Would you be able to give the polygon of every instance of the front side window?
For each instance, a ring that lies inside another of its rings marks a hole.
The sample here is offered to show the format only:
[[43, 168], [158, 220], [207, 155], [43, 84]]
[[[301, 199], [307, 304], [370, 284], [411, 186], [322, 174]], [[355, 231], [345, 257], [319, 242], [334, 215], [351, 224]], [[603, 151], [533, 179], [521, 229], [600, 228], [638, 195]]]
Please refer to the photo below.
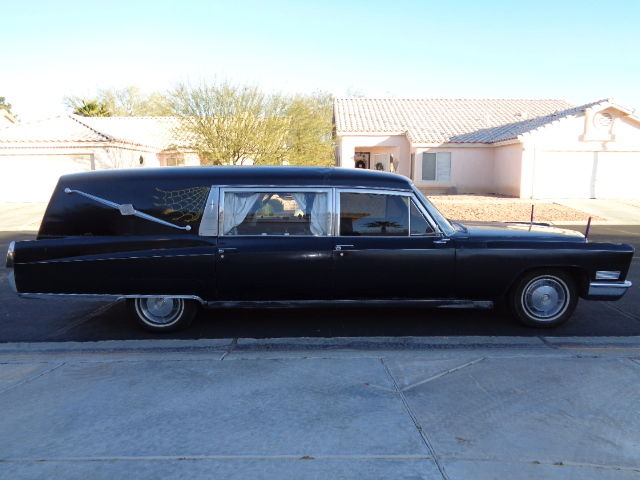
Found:
[[328, 235], [329, 214], [328, 201], [328, 194], [319, 192], [225, 192], [224, 200], [223, 235], [297, 235], [324, 236]]
[[354, 193], [340, 192], [340, 235], [345, 236], [409, 236], [409, 201], [407, 197], [398, 195], [363, 193]]
[[411, 235], [429, 235], [434, 233], [434, 229], [426, 219], [422, 213], [418, 208], [413, 201], [411, 201], [410, 212], [410, 225]]
[[451, 152], [424, 152], [422, 155], [422, 180], [426, 181], [449, 182], [451, 175]]

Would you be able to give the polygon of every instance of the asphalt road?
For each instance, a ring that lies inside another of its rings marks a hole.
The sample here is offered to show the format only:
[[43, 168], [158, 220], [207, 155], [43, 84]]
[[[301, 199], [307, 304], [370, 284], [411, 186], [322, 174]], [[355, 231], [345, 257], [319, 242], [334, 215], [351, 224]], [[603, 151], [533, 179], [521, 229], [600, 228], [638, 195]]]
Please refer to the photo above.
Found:
[[[624, 242], [634, 245], [637, 251], [633, 261], [629, 278], [635, 284], [623, 299], [617, 302], [600, 302], [580, 300], [578, 307], [571, 320], [565, 325], [552, 330], [533, 329], [517, 325], [507, 314], [492, 310], [452, 310], [417, 308], [338, 308], [332, 307], [308, 309], [224, 309], [204, 310], [196, 318], [191, 328], [186, 331], [160, 335], [161, 338], [211, 338], [336, 337], [387, 336], [532, 336], [548, 335], [562, 337], [581, 336], [640, 336], [640, 225], [616, 226], [593, 226], [590, 237], [592, 241]], [[0, 342], [87, 341], [157, 338], [160, 336], [141, 331], [130, 318], [122, 302], [114, 303], [64, 299], [21, 299], [10, 291], [6, 280], [7, 272], [4, 268], [4, 257], [9, 241], [33, 238], [33, 233], [0, 232]]]

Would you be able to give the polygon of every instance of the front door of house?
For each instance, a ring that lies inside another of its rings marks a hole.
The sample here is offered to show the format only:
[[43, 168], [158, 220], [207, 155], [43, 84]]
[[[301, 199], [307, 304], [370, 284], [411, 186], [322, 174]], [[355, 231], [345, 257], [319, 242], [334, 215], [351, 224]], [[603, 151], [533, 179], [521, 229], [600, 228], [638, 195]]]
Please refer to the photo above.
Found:
[[371, 164], [371, 168], [375, 170], [388, 172], [391, 171], [390, 164], [391, 162], [390, 155], [385, 153], [386, 154], [373, 154]]

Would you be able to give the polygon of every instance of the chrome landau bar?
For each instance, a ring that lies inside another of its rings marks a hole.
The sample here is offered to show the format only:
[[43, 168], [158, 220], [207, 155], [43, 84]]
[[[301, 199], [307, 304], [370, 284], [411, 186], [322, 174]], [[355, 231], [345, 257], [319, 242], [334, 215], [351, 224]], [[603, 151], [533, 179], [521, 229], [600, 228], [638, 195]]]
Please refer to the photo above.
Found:
[[139, 211], [134, 208], [132, 204], [119, 204], [102, 198], [88, 193], [77, 190], [74, 190], [67, 187], [63, 190], [67, 194], [75, 193], [89, 199], [101, 204], [118, 210], [122, 216], [131, 215], [157, 223], [170, 227], [182, 230], [190, 231], [192, 226], [179, 226]]

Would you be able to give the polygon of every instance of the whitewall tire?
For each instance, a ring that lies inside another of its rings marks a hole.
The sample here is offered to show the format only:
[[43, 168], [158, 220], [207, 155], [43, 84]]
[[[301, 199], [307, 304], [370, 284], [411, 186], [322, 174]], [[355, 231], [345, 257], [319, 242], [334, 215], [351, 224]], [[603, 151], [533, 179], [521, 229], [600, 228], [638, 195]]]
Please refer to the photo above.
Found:
[[570, 317], [575, 309], [578, 299], [575, 283], [572, 277], [563, 271], [551, 269], [547, 270], [539, 270], [526, 274], [516, 282], [509, 295], [509, 305], [512, 313], [520, 323], [529, 326], [547, 328], [558, 326], [566, 322]]
[[195, 301], [172, 297], [144, 297], [128, 299], [128, 306], [133, 316], [140, 326], [147, 330], [157, 332], [170, 332], [186, 328], [190, 325], [197, 311], [198, 307]]

